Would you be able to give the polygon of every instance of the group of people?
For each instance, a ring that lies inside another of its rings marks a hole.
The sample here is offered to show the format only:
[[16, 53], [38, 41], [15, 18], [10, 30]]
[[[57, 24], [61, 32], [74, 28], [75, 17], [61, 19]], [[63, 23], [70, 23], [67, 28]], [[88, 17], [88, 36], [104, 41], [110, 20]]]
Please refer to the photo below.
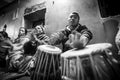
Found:
[[[62, 52], [64, 52], [73, 48], [81, 49], [85, 47], [89, 42], [92, 38], [93, 36], [90, 30], [84, 25], [84, 26], [79, 23], [80, 17], [78, 13], [77, 12], [73, 12], [69, 15], [68, 20], [68, 24], [65, 28], [65, 29], [59, 31], [59, 32], [51, 34], [51, 37], [47, 36], [44, 30], [44, 24], [38, 25], [29, 33], [27, 33], [27, 29], [24, 27], [20, 27], [18, 37], [13, 41], [9, 40], [8, 35], [5, 38], [6, 34], [4, 34], [2, 30], [0, 33], [0, 63], [3, 65], [0, 65], [0, 66], [4, 67], [6, 66], [8, 72], [16, 72], [21, 73], [26, 72], [28, 68], [23, 68], [23, 66], [29, 62], [35, 54], [38, 48], [37, 47], [41, 45], [46, 45], [46, 44], [55, 46], [61, 44], [62, 44]], [[26, 67], [32, 67], [35, 66], [33, 63], [32, 66], [30, 65], [26, 65]]]

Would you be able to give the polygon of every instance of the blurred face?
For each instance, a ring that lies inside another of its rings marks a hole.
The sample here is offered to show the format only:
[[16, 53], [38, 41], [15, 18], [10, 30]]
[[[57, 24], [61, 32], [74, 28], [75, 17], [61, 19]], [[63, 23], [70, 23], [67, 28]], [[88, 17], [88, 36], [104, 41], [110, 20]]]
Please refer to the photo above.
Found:
[[25, 35], [25, 29], [24, 28], [20, 28], [19, 33], [21, 35]]
[[43, 33], [44, 32], [42, 28], [44, 27], [41, 25], [39, 25], [35, 27], [35, 30], [37, 34], [39, 33]]
[[78, 25], [79, 21], [79, 19], [77, 15], [71, 13], [69, 16], [68, 20], [68, 24], [71, 26], [75, 26]]

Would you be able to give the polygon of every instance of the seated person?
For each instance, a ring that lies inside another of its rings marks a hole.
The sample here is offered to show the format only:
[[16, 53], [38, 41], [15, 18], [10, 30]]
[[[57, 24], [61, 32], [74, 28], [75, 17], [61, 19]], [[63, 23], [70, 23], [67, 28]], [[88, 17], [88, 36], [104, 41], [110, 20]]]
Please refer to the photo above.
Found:
[[18, 67], [21, 63], [23, 61], [24, 55], [23, 56], [24, 52], [24, 51], [23, 47], [25, 43], [29, 41], [29, 39], [30, 38], [26, 37], [27, 31], [27, 29], [23, 27], [20, 27], [19, 29], [19, 33], [17, 38], [15, 40], [12, 45], [13, 46], [13, 50], [9, 53], [8, 57], [9, 65], [9, 70], [11, 71], [15, 71], [13, 70], [17, 71]]
[[24, 49], [24, 54], [33, 55], [34, 55], [36, 51], [38, 46], [40, 45], [47, 44], [49, 39], [49, 37], [45, 34], [43, 25], [41, 24], [42, 25], [37, 25], [33, 30], [28, 36], [30, 37], [30, 42], [29, 40], [26, 44], [25, 42]]
[[[30, 67], [29, 64], [29, 60], [30, 62], [35, 53], [37, 48], [37, 46], [44, 44], [46, 44], [48, 36], [46, 36], [46, 34], [44, 32], [43, 27], [39, 25], [40, 26], [36, 26], [34, 30], [29, 34], [28, 35], [20, 36], [16, 39], [13, 45], [13, 54], [12, 54], [8, 57], [10, 57], [10, 65], [11, 71], [14, 70], [16, 72], [22, 73], [26, 72], [29, 68]], [[20, 30], [23, 30], [23, 28], [21, 29], [20, 27]], [[25, 35], [25, 31], [24, 29], [24, 33]]]
[[27, 33], [27, 29], [23, 27], [20, 27], [19, 30], [18, 36], [14, 41], [13, 43], [19, 43], [23, 40], [22, 39], [26, 38]]
[[[24, 65], [28, 63], [30, 60], [30, 58], [29, 57], [25, 57], [24, 55], [24, 51], [23, 47], [25, 43], [29, 41], [29, 39], [26, 35], [27, 33], [27, 29], [23, 27], [20, 27], [19, 29], [19, 33], [17, 39], [16, 38], [14, 42], [13, 42], [11, 51], [9, 52], [7, 60], [8, 64], [8, 70], [5, 76], [4, 74], [2, 77], [2, 80], [14, 80], [20, 78], [24, 76], [27, 76], [28, 74], [26, 70], [27, 69], [23, 69], [24, 68], [26, 68], [26, 66], [24, 67]], [[22, 69], [24, 70], [21, 71], [20, 71]]]

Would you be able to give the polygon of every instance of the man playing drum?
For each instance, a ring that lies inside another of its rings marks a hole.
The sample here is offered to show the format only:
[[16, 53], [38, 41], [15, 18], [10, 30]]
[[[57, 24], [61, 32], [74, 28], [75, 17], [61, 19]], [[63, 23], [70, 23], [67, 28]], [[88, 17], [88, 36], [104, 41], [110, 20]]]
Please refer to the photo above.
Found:
[[[76, 33], [79, 33], [79, 35], [77, 36], [79, 40], [80, 44], [81, 42], [81, 47], [83, 47], [87, 45], [88, 43], [92, 38], [92, 34], [90, 30], [89, 31], [87, 27], [80, 24], [79, 22], [80, 18], [78, 13], [76, 12], [74, 12], [70, 14], [68, 18], [68, 26], [67, 24], [66, 29], [57, 33], [52, 34], [50, 38], [50, 41], [52, 45], [54, 45], [62, 43], [63, 45], [63, 52], [73, 48], [72, 45], [73, 45], [73, 41], [77, 40], [75, 38]], [[70, 41], [69, 36], [71, 33], [73, 34], [72, 41]]]

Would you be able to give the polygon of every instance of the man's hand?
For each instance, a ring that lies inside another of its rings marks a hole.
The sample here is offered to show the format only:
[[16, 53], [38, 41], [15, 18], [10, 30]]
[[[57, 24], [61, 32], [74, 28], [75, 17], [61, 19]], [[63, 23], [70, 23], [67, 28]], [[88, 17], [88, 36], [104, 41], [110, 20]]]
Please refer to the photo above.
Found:
[[88, 41], [88, 38], [83, 35], [82, 35], [78, 32], [77, 31], [73, 31], [72, 34], [69, 35], [69, 39], [70, 43], [69, 45], [74, 48], [81, 49], [85, 47]]

